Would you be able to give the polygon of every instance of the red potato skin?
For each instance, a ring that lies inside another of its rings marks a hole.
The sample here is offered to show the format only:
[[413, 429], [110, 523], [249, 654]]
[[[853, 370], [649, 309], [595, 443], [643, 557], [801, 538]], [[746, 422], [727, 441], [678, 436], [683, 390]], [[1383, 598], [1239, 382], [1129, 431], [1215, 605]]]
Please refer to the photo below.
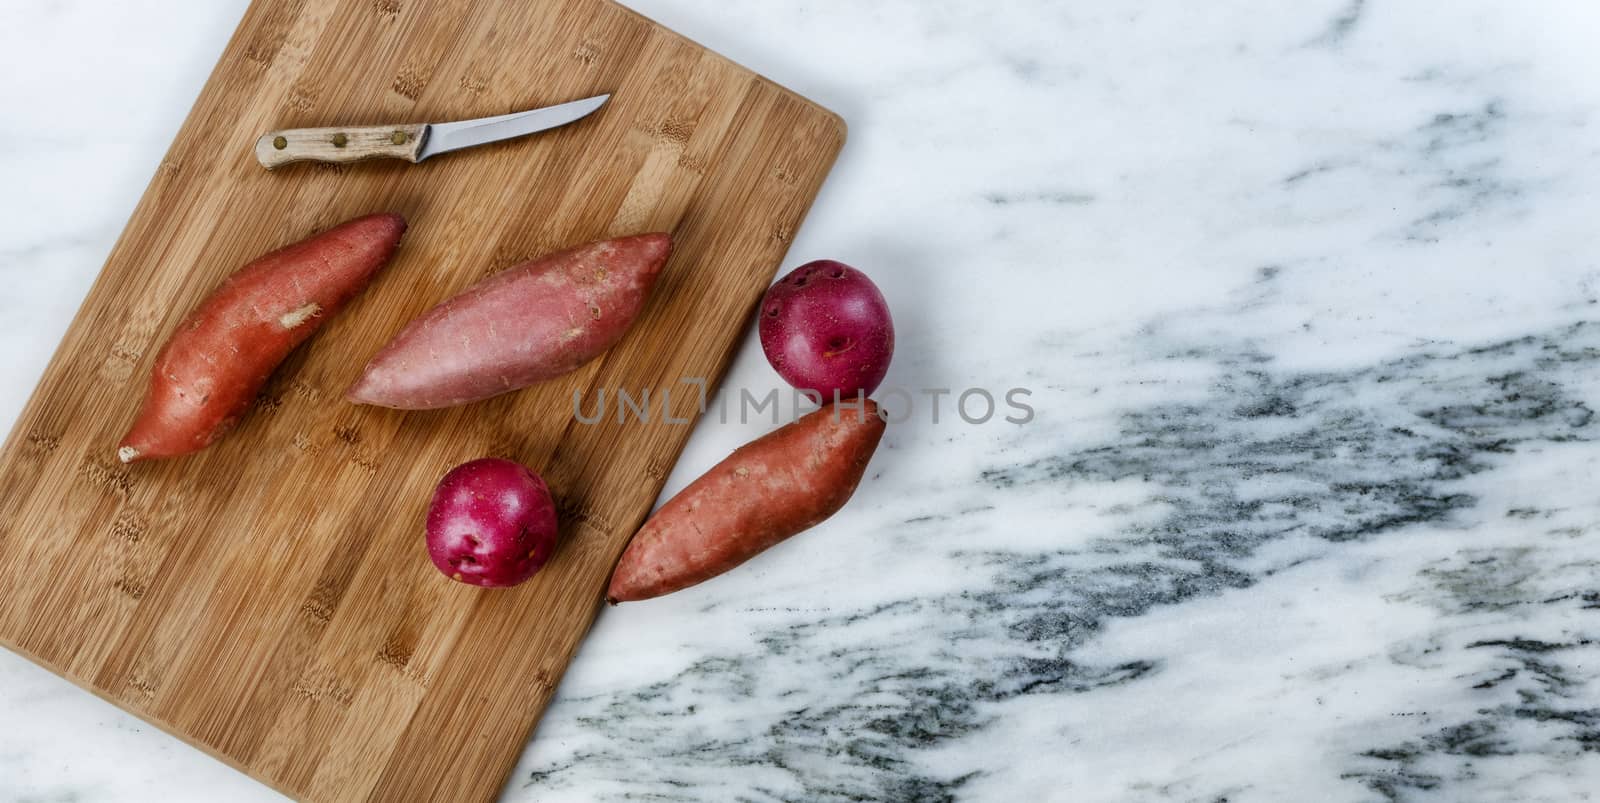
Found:
[[438, 570], [457, 582], [487, 588], [511, 587], [526, 581], [544, 565], [557, 547], [558, 523], [555, 505], [543, 478], [525, 466], [503, 458], [481, 458], [454, 467], [438, 484], [426, 517], [425, 540], [429, 557]]
[[188, 454], [206, 447], [230, 430], [250, 407], [261, 387], [286, 356], [352, 299], [390, 259], [408, 225], [398, 214], [376, 214], [352, 220], [312, 237], [264, 255], [232, 274], [182, 321], [158, 354], [143, 407], [119, 446], [118, 457], [123, 463]]
[[763, 299], [758, 327], [760, 342], [770, 364], [784, 380], [797, 389], [813, 391], [823, 401], [854, 398], [859, 394], [871, 394], [885, 378], [894, 350], [894, 329], [888, 305], [876, 285], [863, 272], [834, 260], [818, 260], [804, 264], [770, 287]]
[[724, 573], [774, 545], [827, 519], [847, 502], [857, 486], [886, 426], [874, 401], [864, 400], [862, 408], [850, 400], [828, 405], [738, 449], [667, 502], [635, 535], [614, 570], [606, 596], [609, 603], [648, 599], [683, 589]]
[[436, 409], [473, 402], [518, 389], [572, 371], [610, 348], [623, 337], [643, 307], [656, 278], [670, 256], [672, 245], [669, 234], [651, 233], [587, 244], [530, 261], [485, 279], [413, 320], [370, 361], [362, 375], [345, 395], [350, 402], [407, 410]]

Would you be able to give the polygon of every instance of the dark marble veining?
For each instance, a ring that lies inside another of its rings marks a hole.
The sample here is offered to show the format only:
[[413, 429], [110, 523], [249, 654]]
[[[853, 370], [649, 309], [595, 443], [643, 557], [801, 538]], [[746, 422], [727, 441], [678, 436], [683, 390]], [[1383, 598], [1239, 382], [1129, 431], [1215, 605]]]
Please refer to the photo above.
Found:
[[[1344, 560], [1344, 545], [1502, 520], [1536, 522], [1538, 510], [1489, 510], [1463, 479], [1510, 470], [1520, 455], [1550, 445], [1592, 443], [1600, 432], [1582, 387], [1600, 364], [1600, 326], [1578, 323], [1518, 338], [1470, 346], [1432, 347], [1377, 364], [1343, 371], [1283, 371], [1259, 350], [1228, 343], [1166, 343], [1154, 333], [1133, 348], [1163, 361], [1198, 361], [1215, 369], [1205, 392], [1190, 400], [1120, 410], [1115, 437], [1012, 463], [992, 464], [964, 476], [991, 504], [927, 514], [893, 524], [915, 542], [918, 529], [1005, 530], [1012, 496], [1137, 484], [1141, 498], [1113, 512], [1118, 525], [1076, 547], [1056, 550], [959, 548], [947, 556], [969, 568], [962, 584], [943, 593], [914, 595], [756, 631], [747, 649], [702, 657], [655, 683], [564, 702], [563, 709], [588, 746], [526, 774], [530, 790], [558, 787], [575, 777], [610, 777], [626, 795], [658, 797], [677, 780], [729, 769], [728, 777], [780, 777], [783, 784], [732, 787], [752, 799], [865, 800], [954, 800], [977, 775], [1006, 772], [1008, 763], [1038, 761], [1035, 755], [996, 756], [991, 768], [943, 774], [928, 755], [981, 733], [998, 716], [996, 704], [1031, 697], [1096, 694], [1168, 671], [1163, 653], [1130, 654], [1111, 661], [1079, 654], [1113, 622], [1266, 583], [1309, 562]], [[1600, 648], [1583, 635], [1546, 642], [1509, 627], [1500, 636], [1434, 648], [1433, 661], [1459, 660], [1467, 674], [1447, 679], [1460, 704], [1417, 723], [1413, 737], [1395, 744], [1349, 745], [1336, 774], [1304, 781], [1359, 785], [1393, 800], [1425, 791], [1455, 800], [1452, 782], [1494, 757], [1600, 749], [1600, 709], [1580, 696], [1594, 672], [1581, 668]], [[1531, 600], [1505, 575], [1536, 565], [1541, 555], [1536, 537], [1512, 555], [1466, 553], [1453, 565], [1424, 564], [1415, 575], [1457, 606], [1542, 604], [1580, 610], [1600, 609], [1593, 590]], [[703, 700], [766, 702], [729, 724], [729, 708]], [[696, 786], [666, 799], [695, 799]]]

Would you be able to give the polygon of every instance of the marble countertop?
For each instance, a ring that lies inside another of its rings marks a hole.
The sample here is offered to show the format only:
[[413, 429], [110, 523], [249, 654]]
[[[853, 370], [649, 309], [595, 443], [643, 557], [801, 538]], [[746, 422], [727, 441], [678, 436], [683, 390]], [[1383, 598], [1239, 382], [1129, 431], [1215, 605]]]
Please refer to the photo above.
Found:
[[[841, 112], [852, 137], [786, 263], [831, 256], [867, 269], [891, 300], [901, 337], [888, 383], [907, 388], [1029, 388], [1032, 422], [967, 424], [948, 407], [892, 426], [862, 488], [843, 514], [729, 575], [674, 597], [604, 612], [505, 790], [506, 800], [1575, 800], [1600, 788], [1600, 331], [1600, 262], [1594, 244], [1600, 213], [1600, 6], [1584, 2], [1360, 0], [1066, 3], [635, 0], [633, 7]], [[0, 421], [13, 421], [243, 10], [244, 0], [13, 3], [0, 30], [0, 312]], [[0, 652], [0, 796], [44, 802], [278, 800], [264, 787], [8, 652]], [[700, 426], [670, 482], [670, 493], [764, 426]], [[778, 385], [750, 336], [728, 381], [759, 390]]]

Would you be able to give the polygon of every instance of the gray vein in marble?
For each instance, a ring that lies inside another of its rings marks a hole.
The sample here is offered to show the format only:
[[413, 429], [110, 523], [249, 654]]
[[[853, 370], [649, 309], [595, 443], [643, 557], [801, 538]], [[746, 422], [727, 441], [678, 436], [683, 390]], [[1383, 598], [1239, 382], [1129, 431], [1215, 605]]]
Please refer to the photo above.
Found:
[[1366, 0], [1350, 0], [1349, 4], [1336, 15], [1329, 23], [1326, 30], [1308, 42], [1308, 46], [1336, 47], [1345, 41], [1356, 30], [1366, 6]]
[[[1465, 348], [1433, 348], [1363, 368], [1323, 372], [1276, 371], [1271, 358], [1245, 343], [1164, 343], [1158, 326], [1138, 345], [1173, 361], [1200, 360], [1220, 369], [1208, 395], [1193, 401], [1154, 404], [1122, 412], [1116, 439], [1034, 460], [984, 469], [974, 479], [991, 488], [994, 507], [964, 508], [902, 520], [901, 527], [977, 526], [977, 519], [1004, 514], [1010, 498], [1027, 490], [1135, 483], [1150, 489], [1147, 497], [1122, 513], [1134, 522], [1081, 548], [1037, 551], [975, 549], [950, 556], [976, 566], [970, 586], [956, 593], [904, 599], [761, 631], [752, 651], [704, 657], [666, 681], [569, 703], [593, 740], [568, 761], [537, 769], [524, 781], [535, 788], [561, 784], [577, 764], [643, 790], [720, 767], [777, 770], [792, 786], [746, 788], [739, 799], [952, 800], [975, 774], [931, 772], [919, 756], [991, 724], [991, 705], [1022, 696], [1078, 694], [1141, 681], [1164, 670], [1162, 654], [1138, 655], [1110, 662], [1078, 655], [1111, 623], [1255, 585], [1279, 572], [1333, 556], [1342, 544], [1390, 537], [1454, 521], [1479, 503], [1459, 481], [1498, 468], [1524, 448], [1596, 439], [1593, 409], [1565, 385], [1575, 371], [1600, 363], [1600, 327], [1581, 323], [1516, 339]], [[1398, 745], [1373, 747], [1349, 757], [1342, 779], [1396, 800], [1417, 789], [1449, 795], [1450, 775], [1501, 754], [1493, 734], [1519, 727], [1524, 749], [1600, 748], [1600, 710], [1564, 700], [1581, 680], [1562, 667], [1561, 652], [1591, 652], [1588, 639], [1551, 643], [1510, 634], [1455, 647], [1490, 654], [1509, 674], [1484, 688], [1476, 675], [1461, 682], [1473, 689], [1518, 686], [1519, 699], [1490, 706]], [[694, 700], [784, 700], [783, 707], [748, 715], [731, 736], [711, 736]], [[1467, 594], [1496, 593], [1496, 577], [1450, 578], [1462, 569], [1434, 567], [1426, 577]], [[927, 661], [904, 640], [931, 637], [949, 646]], [[789, 688], [784, 676], [810, 676], [826, 666], [825, 688]], [[1495, 568], [1475, 564], [1466, 570], [1489, 576]]]
[[1008, 206], [1014, 204], [1028, 204], [1032, 203], [1056, 206], [1084, 205], [1092, 203], [1096, 200], [1094, 194], [1066, 191], [1033, 191], [1029, 192], [996, 192], [986, 193], [983, 197], [985, 201], [996, 206]]

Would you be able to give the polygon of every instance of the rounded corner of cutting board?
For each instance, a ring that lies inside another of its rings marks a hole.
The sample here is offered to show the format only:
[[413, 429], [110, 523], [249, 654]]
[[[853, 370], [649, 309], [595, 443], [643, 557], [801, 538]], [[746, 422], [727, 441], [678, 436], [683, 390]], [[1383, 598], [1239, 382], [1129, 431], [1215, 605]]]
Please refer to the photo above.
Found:
[[764, 75], [756, 72], [706, 47], [652, 18], [615, 0], [602, 0], [605, 4], [640, 20], [654, 28], [662, 34], [672, 36], [705, 50], [708, 54], [749, 73], [753, 80], [787, 97], [824, 119], [831, 134], [834, 154], [843, 148], [848, 136], [848, 123], [842, 115]]
[[759, 79], [776, 90], [786, 95], [811, 110], [824, 121], [831, 134], [835, 153], [842, 149], [848, 137], [848, 123], [842, 115], [801, 94], [778, 83], [765, 76], [757, 76]]

